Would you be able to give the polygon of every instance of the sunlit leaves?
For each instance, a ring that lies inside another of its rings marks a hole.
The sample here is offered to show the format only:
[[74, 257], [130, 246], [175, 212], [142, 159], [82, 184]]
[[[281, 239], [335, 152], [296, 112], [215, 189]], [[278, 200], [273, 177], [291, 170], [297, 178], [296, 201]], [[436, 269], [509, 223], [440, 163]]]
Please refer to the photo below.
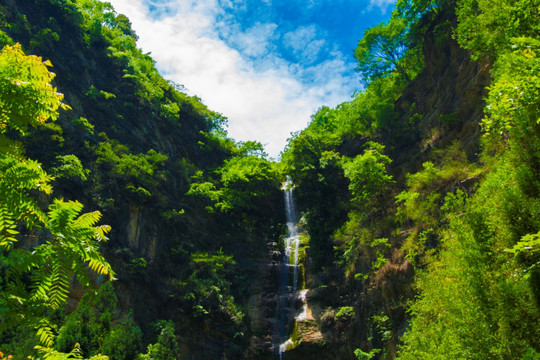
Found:
[[405, 34], [405, 21], [396, 19], [384, 24], [380, 24], [366, 31], [363, 38], [361, 39], [355, 52], [355, 56], [358, 61], [358, 69], [362, 74], [366, 83], [376, 79], [387, 75], [397, 69], [410, 83], [410, 78], [400, 64], [400, 60], [407, 50]]
[[16, 229], [17, 225], [12, 216], [7, 210], [5, 206], [0, 206], [0, 246], [6, 249], [10, 249], [13, 243], [17, 241], [15, 237], [18, 233]]
[[523, 276], [527, 279], [529, 279], [532, 271], [538, 270], [540, 267], [540, 232], [534, 234], [528, 234], [523, 236], [520, 241], [511, 248], [505, 250], [515, 255], [517, 259], [527, 267]]
[[192, 183], [188, 195], [195, 195], [203, 197], [209, 200], [212, 208], [213, 206], [221, 211], [226, 212], [235, 210], [240, 211], [246, 211], [255, 208], [254, 201], [259, 198], [267, 196], [278, 188], [278, 182], [279, 174], [274, 163], [262, 157], [252, 155], [232, 157], [228, 160], [215, 172], [220, 179], [214, 183], [207, 181], [196, 182]]
[[4, 134], [8, 130], [15, 130], [23, 132], [30, 126], [38, 126], [49, 119], [54, 120], [58, 117], [58, 108], [69, 108], [62, 101], [63, 97], [51, 83], [55, 75], [47, 69], [53, 65], [48, 61], [44, 61], [39, 57], [25, 55], [19, 43], [12, 46], [6, 45], [0, 53], [0, 134]]
[[385, 191], [386, 186], [392, 182], [392, 176], [388, 174], [386, 167], [391, 161], [389, 157], [383, 154], [384, 146], [376, 143], [368, 143], [368, 147], [363, 154], [359, 155], [352, 159], [345, 159], [343, 165], [345, 177], [350, 181], [349, 187], [355, 200], [360, 203], [373, 200], [371, 199], [381, 192]]
[[[43, 359], [52, 360], [56, 360], [83, 359], [82, 352], [80, 345], [76, 343], [71, 352], [67, 353], [60, 352], [54, 349], [50, 346], [36, 346], [35, 349], [39, 352]], [[88, 359], [91, 360], [109, 360], [110, 357], [99, 354]], [[33, 357], [31, 359], [37, 359]]]
[[461, 46], [473, 51], [473, 57], [477, 58], [486, 53], [496, 54], [508, 52], [513, 44], [512, 38], [523, 36], [537, 39], [540, 35], [540, 26], [538, 20], [538, 9], [540, 5], [540, 0], [517, 0], [513, 1], [499, 0], [459, 0], [457, 4], [458, 27], [456, 33], [457, 39]]
[[486, 109], [488, 114], [482, 122], [486, 133], [496, 135], [505, 134], [520, 137], [531, 131], [529, 129], [540, 125], [540, 108], [538, 104], [540, 97], [540, 39], [522, 38], [512, 38], [512, 50], [500, 56], [496, 61], [493, 72], [494, 81], [489, 88], [489, 95]]
[[274, 170], [272, 163], [266, 159], [255, 156], [246, 156], [242, 157], [235, 157], [227, 160], [220, 171], [221, 177], [221, 182], [226, 186], [238, 182], [262, 181], [267, 180], [273, 180], [275, 176]]
[[105, 234], [111, 230], [109, 226], [95, 226], [102, 216], [99, 211], [79, 215], [83, 206], [78, 202], [65, 202], [61, 200], [56, 200], [51, 204], [49, 212], [49, 221], [48, 225], [51, 232], [57, 239], [60, 244], [78, 256], [79, 261], [83, 261], [88, 262], [90, 269], [102, 275], [108, 275], [112, 280], [114, 273], [110, 266], [99, 252], [99, 242], [106, 240]]
[[[509, 154], [505, 154], [494, 169], [487, 176], [473, 196], [467, 199], [462, 192], [446, 196], [443, 208], [446, 213], [445, 219], [450, 224], [441, 232], [441, 242], [438, 255], [432, 258], [427, 268], [416, 280], [420, 291], [418, 298], [411, 307], [411, 328], [405, 336], [399, 359], [449, 359], [460, 358], [483, 359], [499, 358], [503, 359], [520, 358], [528, 348], [537, 348], [539, 335], [537, 321], [539, 316], [534, 294], [535, 288], [527, 274], [531, 274], [538, 259], [537, 234], [526, 234], [513, 247], [508, 247], [515, 237], [531, 228], [538, 228], [537, 206], [532, 198], [525, 200], [516, 180], [517, 175], [509, 159]], [[513, 252], [519, 261], [512, 261]], [[520, 217], [514, 215], [517, 210]]]
[[[0, 230], [0, 236], [15, 235], [12, 231], [14, 231], [14, 224], [9, 221], [23, 222], [30, 228], [45, 221], [45, 215], [39, 206], [37, 200], [28, 192], [35, 191], [50, 194], [52, 190], [50, 183], [52, 179], [41, 167], [39, 163], [31, 160], [17, 158], [7, 154], [0, 153], [0, 207], [1, 215], [5, 216], [3, 220], [6, 227], [2, 233]], [[0, 238], [1, 245], [9, 248], [14, 241], [13, 237], [11, 236], [11, 240]]]
[[[405, 344], [402, 348], [400, 359], [442, 359], [465, 358], [479, 359], [512, 358], [525, 350], [528, 336], [531, 340], [535, 335], [518, 334], [517, 329], [533, 329], [527, 319], [536, 317], [526, 283], [518, 279], [500, 276], [508, 271], [507, 266], [497, 263], [491, 252], [486, 251], [483, 245], [477, 242], [471, 229], [462, 218], [454, 218], [451, 229], [444, 236], [444, 247], [438, 259], [430, 263], [427, 273], [422, 273], [417, 283], [422, 293], [411, 308], [412, 315], [411, 328], [405, 336]], [[507, 331], [506, 326], [515, 327], [513, 331]]]
[[[37, 328], [37, 334], [43, 346], [36, 348], [48, 359], [80, 358], [75, 350], [70, 354], [62, 354], [52, 350], [53, 329], [43, 320], [46, 309], [58, 309], [65, 304], [75, 275], [82, 284], [88, 284], [89, 280], [86, 265], [92, 270], [113, 278], [114, 272], [99, 252], [99, 242], [105, 240], [109, 227], [105, 226], [95, 227], [101, 216], [99, 212], [80, 214], [83, 206], [79, 202], [54, 200], [47, 213], [42, 210], [43, 203], [52, 192], [51, 182], [53, 178], [44, 171], [38, 162], [24, 158], [18, 145], [7, 140], [6, 132], [17, 131], [24, 135], [28, 128], [38, 126], [50, 119], [56, 120], [60, 108], [68, 109], [61, 101], [63, 96], [50, 84], [55, 75], [47, 70], [51, 63], [38, 57], [25, 55], [20, 45], [6, 46], [0, 53], [0, 141], [4, 146], [0, 146], [0, 246], [9, 260], [5, 269], [5, 280], [0, 298], [0, 333], [22, 322]], [[29, 250], [12, 248], [15, 242], [21, 238], [30, 239], [24, 244]], [[43, 196], [38, 203], [37, 195]]]
[[42, 321], [40, 326], [37, 332], [37, 336], [40, 338], [40, 342], [46, 346], [47, 347], [52, 347], [53, 343], [53, 331], [50, 326], [46, 321]]

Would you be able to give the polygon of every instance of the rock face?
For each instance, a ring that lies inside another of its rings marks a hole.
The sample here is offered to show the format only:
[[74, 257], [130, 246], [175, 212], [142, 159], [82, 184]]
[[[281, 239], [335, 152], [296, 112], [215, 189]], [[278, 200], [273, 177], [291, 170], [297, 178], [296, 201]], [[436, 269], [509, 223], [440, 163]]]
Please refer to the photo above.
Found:
[[[28, 157], [40, 161], [47, 171], [57, 166], [56, 155], [76, 155], [85, 170], [89, 170], [88, 180], [73, 181], [56, 177], [53, 196], [78, 200], [85, 205], [85, 211], [99, 210], [103, 215], [101, 224], [111, 225], [112, 230], [102, 252], [117, 274], [115, 287], [121, 308], [133, 311], [134, 318], [143, 331], [145, 344], [154, 342], [154, 323], [159, 320], [173, 320], [180, 338], [183, 359], [205, 359], [240, 358], [250, 341], [251, 332], [242, 313], [251, 297], [251, 304], [260, 304], [252, 320], [255, 338], [260, 338], [264, 348], [265, 336], [273, 331], [274, 306], [265, 304], [275, 285], [271, 269], [257, 268], [258, 264], [269, 263], [263, 244], [278, 238], [284, 215], [278, 183], [266, 182], [266, 189], [245, 215], [209, 212], [204, 201], [187, 195], [196, 172], [207, 175], [235, 155], [232, 142], [213, 135], [223, 121], [220, 115], [209, 110], [196, 98], [182, 93], [181, 87], [160, 77], [150, 56], [137, 52], [129, 21], [121, 22], [122, 44], [127, 47], [120, 57], [114, 55], [109, 26], [97, 19], [93, 27], [90, 17], [101, 11], [99, 7], [83, 14], [74, 1], [6, 0], [0, 6], [0, 27], [29, 53], [38, 55], [52, 62], [56, 75], [54, 83], [73, 110], [61, 113], [56, 123], [62, 131], [47, 129], [38, 130], [25, 142]], [[226, 288], [208, 302], [207, 316], [195, 316], [193, 292], [186, 283], [193, 271], [192, 253], [213, 254], [222, 252], [234, 258], [235, 266], [231, 272], [221, 276]], [[135, 58], [145, 62], [140, 74], [131, 64]], [[70, 309], [75, 307], [80, 294], [74, 294]], [[43, 34], [54, 34], [58, 39], [44, 37]], [[114, 22], [116, 14], [106, 15]], [[217, 310], [216, 302], [224, 306]]]
[[313, 317], [297, 322], [297, 326], [298, 340], [299, 344], [297, 348], [302, 346], [303, 343], [317, 346], [321, 346], [324, 345], [324, 338], [318, 327], [317, 323]]
[[[380, 349], [386, 359], [395, 358], [399, 339], [407, 327], [406, 301], [414, 297], [414, 291], [411, 286], [414, 275], [414, 269], [411, 263], [396, 251], [387, 264], [366, 280], [349, 278], [339, 267], [312, 274], [308, 260], [306, 264], [306, 281], [308, 289], [307, 302], [312, 315], [304, 321], [297, 321], [288, 351], [284, 353], [284, 359], [355, 359], [354, 350]], [[433, 31], [426, 31], [423, 48], [425, 68], [394, 103], [394, 110], [401, 122], [408, 124], [404, 133], [402, 129], [390, 128], [380, 137], [392, 159], [391, 170], [398, 181], [403, 181], [407, 172], [416, 172], [433, 149], [443, 148], [458, 140], [470, 161], [476, 161], [481, 130], [478, 124], [483, 115], [483, 100], [489, 79], [490, 65], [488, 61], [472, 61], [468, 51], [461, 49], [452, 38], [437, 39]], [[351, 306], [356, 311], [348, 316], [338, 315], [344, 303]], [[448, 13], [448, 19], [453, 19], [453, 15]], [[356, 144], [345, 144], [353, 148]]]
[[282, 255], [276, 242], [271, 242], [267, 244], [267, 257], [261, 264], [261, 276], [259, 282], [259, 292], [250, 298], [248, 306], [248, 313], [252, 335], [249, 346], [245, 354], [245, 359], [275, 359], [276, 355], [276, 344], [279, 343], [279, 330], [280, 322], [278, 310], [278, 305], [280, 300], [279, 293], [279, 280], [281, 273], [282, 263]]
[[[307, 301], [307, 297], [309, 290], [301, 290], [298, 297], [301, 305], [300, 311], [296, 317], [293, 332], [290, 338], [284, 346], [285, 350], [283, 357], [287, 359], [309, 359], [309, 356], [317, 356], [315, 358], [320, 358], [321, 354], [317, 349], [323, 349], [325, 343], [323, 335], [319, 328], [319, 325], [313, 316], [312, 311]], [[316, 353], [309, 354], [310, 351]]]
[[478, 62], [471, 59], [468, 51], [461, 48], [453, 38], [437, 39], [433, 31], [427, 31], [423, 42], [424, 69], [410, 85], [403, 91], [402, 95], [395, 103], [394, 109], [400, 115], [400, 121], [404, 123], [414, 123], [406, 134], [389, 133], [383, 134], [383, 139], [397, 139], [398, 141], [387, 145], [390, 150], [394, 168], [409, 168], [417, 166], [423, 160], [410, 155], [417, 154], [427, 154], [432, 148], [443, 147], [459, 138], [470, 160], [475, 159], [479, 148], [478, 140], [480, 135], [479, 121], [483, 116], [485, 89], [489, 81], [490, 63], [486, 60]]
[[[212, 359], [230, 357], [253, 359], [273, 359], [285, 333], [289, 338], [283, 354], [284, 359], [351, 359], [355, 348], [367, 349], [371, 344], [370, 316], [384, 309], [391, 314], [394, 334], [402, 334], [407, 322], [404, 301], [412, 296], [410, 285], [414, 271], [410, 263], [397, 255], [377, 273], [370, 283], [347, 278], [341, 269], [326, 269], [326, 273], [312, 273], [309, 258], [304, 256], [299, 263], [297, 276], [298, 288], [306, 287], [305, 300], [297, 300], [297, 293], [278, 288], [283, 275], [282, 255], [276, 242], [263, 244], [278, 237], [269, 230], [246, 230], [256, 226], [249, 223], [245, 228], [228, 218], [212, 219], [198, 203], [185, 197], [195, 170], [214, 170], [230, 154], [209, 141], [206, 134], [212, 130], [212, 121], [187, 101], [183, 103], [177, 117], [173, 120], [160, 117], [160, 108], [138, 96], [136, 84], [125, 77], [124, 67], [110, 56], [105, 42], [99, 38], [92, 47], [85, 43], [80, 29], [61, 7], [71, 6], [65, 1], [6, 0], [0, 10], [8, 22], [18, 23], [21, 30], [16, 40], [31, 48], [32, 36], [47, 28], [54, 18], [61, 41], [41, 44], [35, 51], [55, 64], [56, 82], [74, 111], [62, 114], [59, 120], [64, 132], [65, 142], [61, 146], [48, 138], [28, 145], [28, 157], [38, 159], [49, 169], [56, 161], [52, 150], [63, 146], [62, 152], [76, 154], [86, 168], [93, 168], [95, 177], [92, 184], [57, 183], [54, 190], [68, 197], [77, 198], [92, 208], [104, 212], [104, 223], [112, 225], [111, 240], [103, 251], [119, 275], [117, 291], [122, 306], [133, 309], [138, 323], [145, 327], [157, 319], [174, 318], [182, 335], [181, 347], [186, 359]], [[380, 136], [386, 143], [396, 177], [419, 167], [430, 150], [460, 139], [469, 158], [475, 159], [480, 131], [477, 124], [482, 115], [484, 90], [489, 80], [490, 63], [476, 62], [451, 39], [437, 39], [433, 31], [426, 31], [423, 48], [425, 67], [393, 106], [401, 122], [413, 125], [405, 132], [390, 128]], [[205, 319], [194, 321], [178, 285], [188, 277], [189, 251], [218, 251], [217, 238], [235, 255], [242, 270], [250, 287], [243, 292], [248, 318], [246, 328], [233, 326], [216, 315], [213, 323]], [[169, 157], [168, 170], [173, 172], [159, 179], [155, 197], [150, 200], [126, 191], [128, 179], [96, 165], [95, 154], [89, 151], [99, 143], [114, 141], [129, 148], [130, 154], [146, 153], [152, 149]], [[72, 121], [85, 117], [92, 126], [93, 132], [82, 132]], [[389, 358], [395, 354], [397, 338], [375, 345], [384, 346]], [[354, 304], [355, 314], [337, 316], [342, 303]], [[106, 101], [89, 95], [91, 88], [115, 95]], [[167, 212], [186, 208], [186, 215], [167, 217]], [[171, 94], [164, 93], [165, 100], [175, 100]], [[381, 318], [379, 327], [384, 330], [385, 320]], [[114, 182], [111, 173], [123, 182]], [[284, 296], [286, 306], [280, 306]], [[281, 324], [282, 312], [286, 320]]]

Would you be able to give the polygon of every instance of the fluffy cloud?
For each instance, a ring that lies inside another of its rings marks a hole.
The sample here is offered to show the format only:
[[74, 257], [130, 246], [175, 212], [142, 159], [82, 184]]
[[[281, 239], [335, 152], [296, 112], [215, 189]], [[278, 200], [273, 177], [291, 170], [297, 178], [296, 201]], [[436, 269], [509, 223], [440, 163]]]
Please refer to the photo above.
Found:
[[278, 36], [276, 32], [278, 25], [273, 23], [257, 23], [243, 32], [238, 24], [234, 24], [220, 23], [220, 36], [227, 38], [229, 44], [236, 49], [242, 54], [249, 57], [257, 58], [265, 56], [269, 54], [274, 50], [275, 46], [273, 43]]
[[[315, 27], [301, 27], [285, 35], [280, 34], [278, 26], [273, 22], [256, 23], [245, 29], [225, 12], [226, 7], [238, 6], [234, 0], [170, 0], [166, 1], [136, 0], [111, 0], [116, 11], [129, 17], [139, 38], [139, 45], [143, 50], [151, 53], [158, 67], [165, 77], [185, 86], [191, 94], [199, 96], [210, 109], [221, 113], [229, 118], [229, 136], [239, 141], [256, 140], [264, 144], [268, 153], [275, 158], [283, 148], [291, 132], [304, 128], [317, 108], [324, 104], [332, 106], [348, 99], [358, 83], [342, 75], [352, 69], [341, 53], [330, 50], [325, 59], [315, 62], [316, 58], [326, 45]], [[286, 43], [298, 56], [308, 60], [303, 62], [291, 62], [284, 59], [276, 49], [280, 40]]]
[[392, 5], [395, 4], [396, 0], [370, 0], [370, 8], [375, 6], [379, 8], [383, 14], [386, 13], [387, 9]]
[[284, 44], [287, 48], [291, 49], [296, 58], [300, 63], [308, 65], [315, 62], [326, 45], [326, 41], [319, 36], [319, 31], [315, 25], [311, 25], [307, 26], [302, 26], [292, 31], [288, 32], [283, 35], [283, 40]]

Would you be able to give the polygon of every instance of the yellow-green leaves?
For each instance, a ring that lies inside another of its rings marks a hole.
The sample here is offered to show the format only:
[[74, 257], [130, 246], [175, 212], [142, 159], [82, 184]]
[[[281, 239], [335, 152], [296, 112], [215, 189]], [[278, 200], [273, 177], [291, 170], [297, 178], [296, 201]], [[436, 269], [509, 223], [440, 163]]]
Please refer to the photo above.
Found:
[[17, 241], [15, 237], [18, 233], [16, 229], [17, 223], [13, 220], [13, 215], [9, 213], [5, 206], [0, 205], [0, 246], [6, 249], [10, 249], [13, 243]]
[[363, 154], [359, 155], [352, 159], [345, 159], [343, 165], [345, 177], [350, 180], [349, 188], [356, 201], [360, 203], [371, 201], [373, 197], [380, 193], [385, 191], [387, 185], [393, 182], [392, 176], [387, 173], [386, 166], [392, 161], [389, 157], [383, 154], [384, 146], [373, 142], [368, 142], [368, 147]]
[[[211, 212], [216, 208], [223, 212], [235, 211], [246, 211], [255, 209], [254, 201], [269, 195], [274, 190], [278, 188], [278, 173], [275, 164], [262, 157], [251, 155], [247, 156], [240, 156], [231, 158], [225, 161], [224, 165], [215, 171], [216, 175], [219, 176], [219, 181], [212, 182], [206, 181], [195, 182], [191, 184], [188, 195], [195, 195], [207, 199], [210, 205], [206, 208]], [[198, 174], [194, 179], [198, 181], [202, 174]]]
[[540, 36], [540, 23], [538, 19], [539, 0], [516, 0], [512, 1], [502, 0], [460, 0], [457, 5], [458, 26], [456, 30], [456, 37], [460, 45], [472, 51], [475, 59], [487, 53], [497, 55], [508, 51], [513, 43], [512, 38], [522, 36], [533, 38]]
[[[108, 263], [99, 252], [99, 242], [107, 239], [105, 234], [110, 231], [110, 226], [104, 225], [95, 227], [102, 214], [98, 211], [79, 215], [83, 207], [81, 203], [72, 201], [66, 202], [57, 199], [50, 205], [48, 214], [49, 218], [48, 227], [55, 241], [46, 244], [56, 249], [49, 256], [62, 255], [59, 259], [51, 259], [52, 263], [56, 265], [55, 260], [59, 262], [65, 262], [66, 257], [72, 259], [70, 263], [61, 264], [66, 267], [65, 271], [69, 273], [69, 269], [79, 266], [81, 262], [87, 262], [91, 270], [101, 275], [107, 275], [111, 280], [114, 276], [114, 272]], [[71, 254], [64, 254], [67, 249]]]
[[501, 55], [495, 63], [493, 72], [494, 80], [491, 85], [486, 109], [488, 114], [484, 119], [482, 123], [487, 134], [516, 136], [521, 137], [526, 129], [540, 124], [540, 108], [538, 104], [540, 97], [540, 40], [531, 38], [521, 37], [512, 39], [512, 51]]
[[[35, 348], [47, 359], [81, 358], [79, 349], [75, 349], [68, 355], [52, 350], [54, 331], [44, 319], [45, 308], [58, 309], [66, 302], [72, 282], [76, 277], [81, 284], [89, 284], [87, 267], [101, 275], [107, 275], [112, 279], [115, 273], [99, 252], [99, 242], [106, 240], [105, 234], [111, 229], [107, 226], [95, 226], [102, 216], [98, 211], [81, 215], [82, 204], [75, 201], [54, 200], [47, 213], [42, 210], [43, 204], [52, 192], [51, 182], [54, 178], [45, 172], [39, 163], [24, 157], [20, 145], [6, 137], [8, 132], [19, 132], [24, 135], [29, 127], [38, 127], [49, 119], [56, 120], [60, 108], [69, 108], [62, 101], [63, 97], [51, 83], [55, 75], [47, 69], [53, 65], [37, 56], [26, 56], [20, 45], [6, 46], [0, 53], [0, 249], [6, 257], [16, 259], [5, 264], [5, 277], [0, 298], [0, 333], [20, 322], [25, 322], [37, 328], [37, 334], [43, 346]], [[85, 171], [76, 157], [64, 157], [65, 171], [79, 175]], [[18, 238], [31, 239], [25, 244], [31, 251], [24, 249], [12, 250]], [[39, 203], [36, 195], [42, 195]]]
[[522, 237], [520, 241], [515, 245], [512, 248], [506, 249], [506, 251], [515, 255], [518, 260], [528, 266], [524, 274], [524, 278], [529, 279], [532, 271], [536, 270], [540, 265], [540, 232], [534, 234], [528, 234]]
[[[53, 191], [50, 182], [53, 178], [47, 174], [36, 161], [17, 158], [11, 155], [7, 155], [0, 152], [0, 210], [0, 221], [4, 221], [5, 231], [9, 228], [11, 232], [11, 235], [15, 235], [9, 221], [23, 222], [30, 228], [44, 221], [45, 215], [39, 206], [35, 198], [30, 195], [28, 191], [35, 191], [49, 194]], [[10, 234], [0, 231], [0, 245], [9, 248], [14, 239], [1, 238]]]
[[9, 130], [25, 132], [28, 126], [37, 126], [49, 119], [56, 120], [60, 108], [66, 109], [70, 107], [62, 103], [63, 97], [51, 83], [55, 75], [47, 69], [53, 65], [48, 61], [43, 61], [41, 57], [25, 55], [19, 43], [12, 46], [6, 45], [0, 53], [0, 135]]

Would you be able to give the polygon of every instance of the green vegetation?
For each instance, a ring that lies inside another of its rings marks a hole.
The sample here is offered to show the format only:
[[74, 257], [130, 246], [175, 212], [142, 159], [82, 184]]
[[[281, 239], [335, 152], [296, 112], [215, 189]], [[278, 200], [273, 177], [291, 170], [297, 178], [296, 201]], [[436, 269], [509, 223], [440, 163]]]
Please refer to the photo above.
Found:
[[146, 354], [140, 354], [137, 360], [162, 360], [160, 359], [169, 360], [174, 360], [178, 359], [178, 354], [180, 353], [178, 343], [176, 339], [174, 328], [173, 324], [170, 322], [166, 322], [162, 325], [162, 329], [158, 338], [158, 343], [148, 345], [148, 350]]
[[[36, 328], [40, 344], [34, 348], [47, 357], [68, 358], [68, 354], [57, 353], [52, 349], [54, 336], [47, 314], [62, 307], [66, 303], [73, 275], [82, 286], [88, 287], [90, 283], [88, 269], [112, 279], [114, 273], [108, 263], [99, 252], [99, 243], [106, 240], [105, 234], [111, 230], [107, 225], [96, 226], [102, 215], [98, 212], [80, 214], [83, 206], [80, 202], [54, 199], [48, 207], [48, 211], [44, 211], [33, 193], [52, 194], [51, 177], [41, 167], [39, 163], [24, 157], [22, 146], [8, 137], [13, 130], [24, 136], [29, 126], [38, 126], [50, 119], [55, 121], [60, 107], [68, 109], [61, 103], [62, 97], [50, 83], [54, 76], [46, 67], [52, 65], [38, 57], [25, 55], [20, 45], [7, 46], [0, 52], [1, 78], [0, 102], [2, 106], [1, 134], [3, 145], [0, 154], [0, 199], [0, 240], [2, 263], [2, 284], [0, 301], [1, 333], [22, 327]], [[75, 353], [79, 353], [77, 343], [71, 343], [68, 352], [75, 344]], [[19, 240], [24, 240], [24, 247], [16, 246]]]
[[[381, 24], [366, 31], [355, 52], [355, 56], [358, 61], [358, 68], [362, 73], [366, 83], [386, 76], [395, 71], [408, 82], [411, 82], [411, 75], [408, 74], [410, 64], [406, 63], [408, 50], [406, 40], [406, 23], [404, 19], [393, 17], [387, 24]], [[413, 62], [412, 65], [418, 65]]]
[[[316, 300], [317, 306], [347, 309], [352, 302], [354, 312], [365, 315], [364, 325], [349, 326], [347, 342], [356, 345], [356, 358], [402, 359], [522, 359], [537, 358], [540, 351], [538, 324], [540, 317], [538, 260], [539, 202], [539, 95], [538, 1], [495, 2], [481, 1], [407, 1], [398, 1], [391, 20], [366, 31], [355, 53], [366, 88], [352, 100], [333, 109], [323, 107], [313, 117], [309, 126], [290, 140], [282, 158], [297, 187], [296, 193], [311, 239], [308, 254], [319, 267], [319, 276], [327, 276], [328, 286], [338, 295]], [[492, 63], [491, 81], [480, 88], [487, 96], [484, 104], [480, 98], [461, 97], [461, 103], [442, 109], [448, 92], [438, 92], [435, 99], [420, 86], [432, 86], [430, 75], [450, 88], [457, 79], [447, 78], [433, 54], [458, 50], [452, 36], [486, 69]], [[483, 127], [482, 137], [466, 135], [470, 124]], [[465, 116], [466, 101], [477, 101], [477, 109], [484, 107], [484, 115], [473, 109]]]
[[[538, 126], [538, 77], [531, 68], [538, 67], [537, 22], [530, 22], [528, 15], [534, 7], [533, 2], [520, 2], [495, 6], [480, 2], [475, 3], [482, 13], [472, 14], [473, 7], [463, 2], [459, 8], [458, 38], [479, 57], [487, 51], [493, 51], [494, 65], [485, 116], [482, 122], [484, 129], [485, 156], [493, 162], [487, 175], [473, 195], [459, 200], [460, 205], [456, 209], [454, 197], [445, 198], [448, 226], [442, 235], [443, 247], [437, 258], [419, 278], [420, 296], [411, 309], [413, 316], [411, 330], [406, 336], [400, 358], [432, 358], [435, 353], [443, 353], [450, 358], [468, 357], [481, 358], [536, 358], [539, 350], [537, 322], [539, 318], [538, 290], [539, 286], [537, 270], [533, 262], [538, 260], [537, 232], [540, 225], [538, 209], [540, 189], [538, 181], [539, 147]], [[484, 27], [478, 36], [472, 36], [470, 30], [478, 26]], [[518, 27], [513, 21], [508, 22], [499, 18], [520, 19]], [[524, 253], [519, 250], [525, 242], [529, 245]]]
[[[344, 160], [343, 168], [345, 177], [349, 180], [349, 189], [353, 197], [352, 201], [358, 204], [366, 213], [371, 209], [362, 204], [376, 202], [376, 198], [382, 198], [382, 191], [392, 182], [392, 176], [387, 173], [386, 166], [392, 160], [387, 156], [383, 155], [384, 146], [371, 142], [367, 142], [367, 148], [362, 155], [358, 155], [351, 160], [347, 159]], [[378, 208], [379, 203], [374, 205]]]
[[[262, 348], [271, 331], [260, 326], [274, 309], [259, 303], [263, 292], [271, 298], [274, 274], [260, 263], [277, 261], [267, 250], [285, 232], [281, 183], [286, 173], [293, 178], [295, 199], [302, 216], [302, 253], [301, 282], [312, 289], [306, 297], [324, 339], [316, 345], [317, 352], [342, 358], [373, 359], [537, 359], [540, 355], [540, 106], [538, 0], [500, 1], [468, 0], [398, 0], [390, 20], [366, 31], [355, 52], [364, 87], [351, 100], [332, 108], [321, 106], [305, 130], [293, 134], [278, 163], [269, 160], [258, 142], [236, 142], [226, 136], [226, 119], [160, 76], [151, 57], [136, 47], [137, 37], [128, 19], [98, 0], [14, 0], [0, 6], [0, 283], [0, 358], [101, 359], [260, 358], [271, 354]], [[295, 324], [291, 351], [310, 351], [299, 324]]]
[[[179, 333], [184, 342], [197, 343], [217, 339], [211, 329], [220, 329], [220, 344], [210, 352], [235, 359], [249, 338], [245, 306], [254, 289], [249, 284], [261, 275], [255, 265], [265, 253], [264, 244], [277, 238], [283, 216], [279, 186], [282, 176], [276, 164], [268, 161], [260, 143], [236, 143], [225, 135], [226, 118], [208, 109], [198, 98], [185, 95], [183, 87], [161, 78], [151, 57], [136, 47], [137, 37], [125, 15], [117, 14], [110, 4], [95, 0], [47, 1], [16, 1], [0, 6], [0, 168], [0, 241], [2, 248], [0, 295], [0, 349], [18, 358], [104, 358], [105, 354], [112, 359], [179, 358]], [[157, 319], [166, 321], [158, 340], [152, 336]], [[205, 183], [215, 187], [216, 196], [198, 191]], [[192, 348], [195, 354], [208, 354], [207, 350]], [[101, 210], [82, 214], [83, 207]], [[36, 53], [50, 60], [45, 61], [28, 53]], [[103, 281], [116, 277], [115, 286]], [[97, 225], [101, 218], [111, 226]], [[112, 241], [105, 244], [107, 232]], [[56, 76], [48, 70], [54, 65]]]
[[78, 343], [84, 356], [94, 356], [98, 354], [106, 354], [113, 359], [127, 359], [136, 357], [141, 344], [141, 332], [130, 315], [121, 314], [118, 308], [117, 300], [112, 283], [108, 282], [102, 285], [97, 292], [90, 291], [85, 294], [79, 303], [76, 310], [67, 316], [64, 323], [58, 332], [58, 336], [54, 346], [61, 351], [69, 351], [73, 344]]

